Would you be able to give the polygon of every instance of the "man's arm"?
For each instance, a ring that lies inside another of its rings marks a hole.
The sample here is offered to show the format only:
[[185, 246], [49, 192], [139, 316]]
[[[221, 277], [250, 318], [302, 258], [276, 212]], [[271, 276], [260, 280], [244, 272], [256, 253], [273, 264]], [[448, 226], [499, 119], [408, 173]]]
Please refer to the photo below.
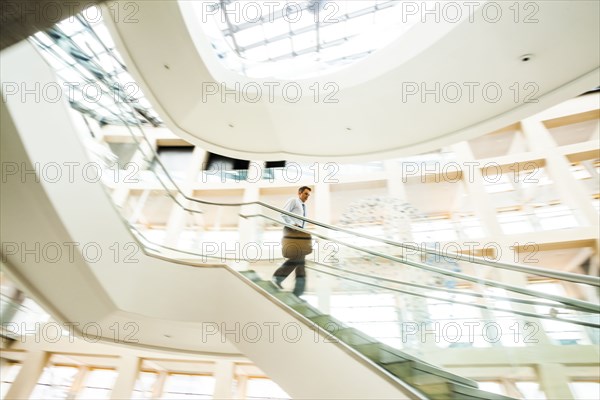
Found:
[[[286, 203], [283, 208], [286, 211], [293, 213], [294, 211], [295, 202], [295, 198], [290, 198]], [[297, 220], [285, 214], [281, 214], [282, 217], [285, 222], [291, 225], [299, 226]]]

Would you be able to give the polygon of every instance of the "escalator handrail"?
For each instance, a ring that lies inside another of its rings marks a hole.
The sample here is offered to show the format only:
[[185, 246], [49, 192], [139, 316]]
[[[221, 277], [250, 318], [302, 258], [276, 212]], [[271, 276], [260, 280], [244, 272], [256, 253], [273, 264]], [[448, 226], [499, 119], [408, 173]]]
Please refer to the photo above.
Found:
[[[600, 305], [595, 303], [585, 301], [561, 296], [544, 293], [516, 286], [482, 278], [473, 277], [459, 272], [456, 272], [422, 263], [401, 258], [377, 251], [348, 243], [342, 241], [337, 239], [333, 239], [321, 234], [287, 224], [281, 223], [282, 225], [337, 243], [361, 252], [384, 258], [397, 263], [409, 265], [427, 271], [437, 273], [472, 282], [499, 288], [526, 295], [571, 305], [581, 310], [591, 311], [596, 313], [600, 312]], [[270, 217], [259, 214], [245, 217], [261, 217], [276, 222], [278, 221]]]

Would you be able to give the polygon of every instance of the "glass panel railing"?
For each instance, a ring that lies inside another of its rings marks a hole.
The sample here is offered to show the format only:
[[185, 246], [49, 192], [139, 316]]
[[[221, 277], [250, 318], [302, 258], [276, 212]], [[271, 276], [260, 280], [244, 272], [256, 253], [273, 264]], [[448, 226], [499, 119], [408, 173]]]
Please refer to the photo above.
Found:
[[[270, 281], [274, 266], [268, 262], [252, 266], [254, 271], [245, 273], [248, 278], [317, 325], [393, 374], [400, 377], [428, 395], [433, 397], [438, 394], [440, 379], [451, 385], [455, 398], [462, 398], [472, 385], [453, 376], [451, 365], [469, 365], [464, 356], [480, 365], [484, 359], [491, 365], [480, 368], [492, 370], [500, 368], [511, 375], [518, 375], [520, 370], [534, 364], [542, 369], [557, 361], [544, 358], [542, 354], [557, 354], [577, 348], [597, 354], [600, 322], [597, 313], [588, 312], [570, 305], [533, 296], [514, 295], [506, 290], [462, 280], [375, 258], [366, 259], [355, 253], [347, 252], [340, 248], [335, 255], [335, 262], [321, 262], [315, 261], [311, 255], [307, 264], [306, 292], [300, 298], [278, 288]], [[283, 282], [284, 290], [294, 290], [292, 278]], [[412, 372], [406, 372], [404, 363], [415, 362], [411, 367]], [[491, 395], [475, 395], [471, 391], [470, 396], [484, 398]], [[408, 379], [404, 373], [412, 374]], [[523, 391], [522, 398], [527, 398]]]

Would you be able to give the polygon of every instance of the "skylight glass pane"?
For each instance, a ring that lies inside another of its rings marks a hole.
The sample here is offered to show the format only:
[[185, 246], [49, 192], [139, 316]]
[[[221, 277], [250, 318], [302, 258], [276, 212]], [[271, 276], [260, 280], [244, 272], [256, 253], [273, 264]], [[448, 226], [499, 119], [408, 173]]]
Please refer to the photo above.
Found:
[[33, 36], [38, 40], [44, 45], [49, 47], [53, 45], [53, 42], [44, 34], [40, 32], [37, 33]]
[[79, 21], [73, 18], [69, 18], [57, 24], [58, 28], [65, 34], [70, 37], [73, 37], [76, 33], [81, 32], [84, 28]]
[[267, 47], [270, 57], [273, 58], [292, 53], [291, 42], [289, 38], [284, 40], [278, 41], [274, 43], [269, 44]]
[[[348, 36], [358, 35], [368, 30], [369, 26], [373, 25], [373, 19], [374, 21], [373, 15], [370, 13], [356, 18], [352, 18], [346, 21], [345, 26], [346, 24], [346, 31]], [[352, 1], [348, 3], [353, 3]]]
[[400, 25], [401, 27], [402, 17], [401, 8], [397, 7], [393, 7], [389, 8], [381, 9], [374, 13], [374, 24], [380, 24], [385, 26], [390, 25]]
[[316, 33], [313, 31], [299, 35], [293, 37], [293, 41], [294, 51], [299, 51], [301, 50], [315, 48], [316, 44]]
[[284, 34], [291, 32], [290, 31], [290, 24], [283, 18], [279, 18], [271, 22], [267, 22], [263, 24], [264, 29], [264, 33], [266, 38], [270, 38]]
[[338, 23], [325, 26], [320, 29], [320, 38], [321, 42], [332, 42], [339, 39], [346, 37], [345, 21], [340, 23]]
[[100, 54], [97, 59], [97, 63], [99, 64], [102, 69], [109, 73], [111, 73], [115, 71], [118, 67], [117, 61], [111, 56], [106, 53], [102, 54]]
[[294, 17], [293, 20], [289, 19], [294, 22], [289, 24], [293, 32], [297, 32], [301, 30], [307, 29], [309, 27], [313, 27], [312, 31], [314, 32], [315, 20], [315, 15], [307, 11], [303, 11], [298, 17]]
[[[387, 1], [359, 0], [347, 1], [337, 0], [273, 2], [257, 0], [252, 2], [236, 1], [227, 1], [206, 22], [206, 11], [201, 3], [194, 5], [196, 17], [212, 44], [214, 50], [225, 68], [253, 77], [272, 77], [288, 79], [301, 78], [326, 72], [364, 58], [374, 51], [388, 44], [420, 21], [418, 16], [408, 20], [402, 11], [401, 1]], [[260, 27], [267, 42], [285, 37], [285, 44], [267, 44], [268, 58], [259, 50], [254, 50], [260, 41]], [[288, 60], [303, 56], [303, 61], [290, 67]], [[228, 36], [234, 34], [239, 49]], [[234, 53], [225, 55], [225, 47], [232, 49]], [[318, 47], [312, 41], [311, 34], [316, 40], [318, 31]], [[314, 53], [313, 57], [305, 57], [307, 53]], [[294, 33], [299, 36], [290, 41]], [[245, 45], [254, 47], [246, 50]]]
[[90, 37], [89, 33], [84, 32], [74, 36], [72, 39], [80, 48], [84, 52], [91, 55], [95, 53], [96, 55], [105, 51], [104, 47], [94, 38]]
[[244, 53], [247, 59], [251, 60], [260, 61], [264, 61], [268, 59], [269, 58], [269, 54], [265, 45], [248, 50], [247, 49]]
[[264, 42], [265, 38], [262, 25], [257, 24], [246, 30], [242, 33], [244, 34], [240, 33], [235, 34], [235, 36], [238, 46], [243, 47], [257, 43]]
[[57, 57], [64, 61], [63, 62], [64, 64], [71, 65], [75, 64], [75, 62], [71, 56], [71, 55], [67, 53], [61, 48], [56, 45], [53, 45], [52, 48], [51, 52], [55, 54], [52, 56]]
[[72, 89], [66, 90], [68, 85], [69, 88], [73, 87], [72, 91], [73, 90], [77, 91], [81, 91], [87, 82], [76, 70], [69, 68], [60, 71], [56, 74], [60, 77], [60, 79], [64, 81], [63, 88], [64, 86], [66, 91], [68, 95], [71, 90]]
[[91, 81], [95, 81], [96, 77], [89, 71], [80, 65], [73, 65], [72, 68], [80, 74], [84, 80]]
[[105, 25], [98, 25], [93, 27], [96, 34], [99, 38], [102, 43], [109, 49], [113, 49], [115, 46], [111, 36], [110, 35]]

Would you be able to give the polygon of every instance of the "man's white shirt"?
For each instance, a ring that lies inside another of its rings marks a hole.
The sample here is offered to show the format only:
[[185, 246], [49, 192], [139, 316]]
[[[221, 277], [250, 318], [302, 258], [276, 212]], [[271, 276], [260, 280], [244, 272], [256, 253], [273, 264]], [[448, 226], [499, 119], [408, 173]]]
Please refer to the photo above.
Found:
[[[303, 209], [303, 202], [297, 197], [293, 198], [290, 198], [286, 203], [283, 208], [283, 209], [287, 211], [301, 216], [305, 216], [305, 209]], [[303, 227], [304, 225], [304, 221], [284, 214], [281, 214], [284, 221], [289, 224], [298, 226]]]

